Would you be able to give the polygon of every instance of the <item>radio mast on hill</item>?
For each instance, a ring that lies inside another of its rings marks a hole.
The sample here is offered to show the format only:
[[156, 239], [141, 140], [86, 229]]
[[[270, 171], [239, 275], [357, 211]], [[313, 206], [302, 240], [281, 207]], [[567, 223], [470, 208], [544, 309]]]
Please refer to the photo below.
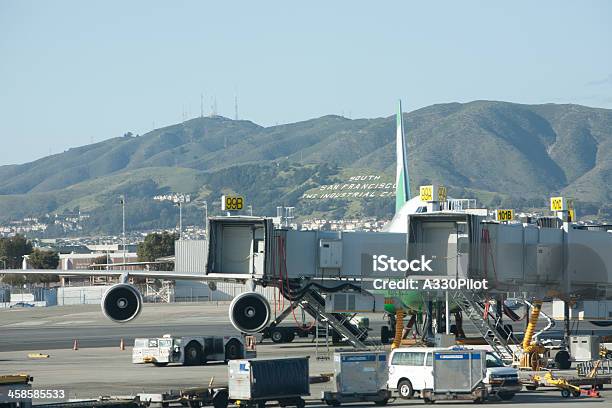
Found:
[[235, 96], [235, 107], [234, 105], [235, 111], [235, 120], [238, 120], [238, 98], [236, 94]]
[[216, 97], [217, 96], [213, 97], [211, 107], [211, 112], [210, 116], [212, 117], [217, 116], [217, 102]]

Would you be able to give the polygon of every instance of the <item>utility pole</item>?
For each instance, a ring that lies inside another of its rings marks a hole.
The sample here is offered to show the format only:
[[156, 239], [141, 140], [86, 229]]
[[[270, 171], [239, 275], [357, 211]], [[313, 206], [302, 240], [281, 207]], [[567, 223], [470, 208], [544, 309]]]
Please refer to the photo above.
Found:
[[123, 264], [124, 264], [122, 269], [126, 268], [125, 264], [126, 262], [126, 250], [125, 245], [126, 239], [126, 235], [125, 208], [125, 194], [121, 195], [122, 215], [122, 234]]
[[205, 201], [203, 202], [204, 210], [204, 227], [206, 234], [207, 232], [207, 222], [208, 214], [207, 201]]
[[179, 201], [177, 204], [179, 208], [179, 240], [182, 240], [182, 203]]

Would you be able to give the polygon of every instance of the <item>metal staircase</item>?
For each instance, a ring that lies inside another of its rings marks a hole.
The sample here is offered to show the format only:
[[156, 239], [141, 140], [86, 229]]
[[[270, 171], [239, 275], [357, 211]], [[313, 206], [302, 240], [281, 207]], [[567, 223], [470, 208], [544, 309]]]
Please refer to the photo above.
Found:
[[325, 300], [317, 293], [311, 290], [307, 290], [300, 298], [300, 305], [303, 309], [317, 320], [317, 323], [328, 324], [334, 330], [346, 339], [354, 347], [360, 349], [367, 349], [369, 346], [363, 340], [366, 329], [356, 332], [347, 327], [351, 317], [336, 313], [329, 313], [325, 311]]
[[[317, 318], [315, 318], [315, 336], [314, 340], [315, 344], [315, 355], [317, 360], [329, 360], [331, 355], [331, 351], [329, 345], [329, 326], [328, 322], [322, 322]], [[319, 341], [322, 338], [324, 341], [322, 346]]]
[[514, 353], [508, 344], [518, 345], [512, 334], [505, 331], [501, 324], [501, 317], [494, 315], [483, 307], [481, 303], [484, 303], [484, 299], [479, 299], [473, 292], [457, 291], [453, 293], [453, 300], [458, 305], [465, 315], [477, 329], [484, 339], [504, 362], [511, 363], [514, 361]]
[[161, 287], [156, 287], [157, 283], [155, 279], [146, 279], [146, 285], [145, 298], [149, 301], [156, 303], [169, 303], [173, 301], [174, 289], [173, 281], [163, 280]]

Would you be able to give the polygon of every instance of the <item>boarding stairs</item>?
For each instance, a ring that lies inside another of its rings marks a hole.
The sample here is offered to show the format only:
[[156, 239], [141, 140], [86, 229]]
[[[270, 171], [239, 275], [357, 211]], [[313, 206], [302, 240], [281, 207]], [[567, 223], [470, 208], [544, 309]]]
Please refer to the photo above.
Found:
[[514, 353], [509, 344], [518, 345], [511, 332], [508, 334], [501, 323], [501, 316], [495, 316], [483, 306], [485, 299], [480, 299], [474, 292], [460, 291], [456, 291], [453, 295], [453, 300], [460, 308], [464, 314], [476, 328], [495, 353], [506, 363], [512, 363], [514, 360]]
[[275, 317], [275, 318], [268, 326], [269, 330], [277, 326], [287, 317], [299, 306], [300, 302], [299, 300], [295, 300], [279, 314]]
[[612, 375], [612, 360], [608, 359], [601, 359], [599, 360], [594, 360], [581, 362], [577, 363], [576, 370], [579, 376], [583, 377], [606, 376]]
[[328, 325], [340, 335], [344, 337], [354, 347], [358, 349], [368, 349], [370, 345], [364, 340], [367, 333], [367, 328], [360, 330], [349, 329], [351, 316], [335, 313], [330, 313], [325, 311], [325, 301], [323, 297], [315, 291], [309, 289], [304, 292], [300, 299], [300, 306], [309, 314], [314, 317], [317, 322], [324, 325]]
[[157, 280], [153, 279], [147, 279], [146, 284], [145, 299], [150, 302], [159, 303], [171, 303], [173, 300], [173, 285], [172, 281], [163, 280], [160, 287], [157, 286], [158, 284]]
[[[328, 321], [321, 322], [318, 317], [315, 320], [315, 339], [314, 337], [315, 345], [315, 355], [317, 360], [330, 360], [331, 356], [331, 350], [329, 345], [330, 327]], [[320, 339], [323, 339], [323, 344], [320, 344]]]

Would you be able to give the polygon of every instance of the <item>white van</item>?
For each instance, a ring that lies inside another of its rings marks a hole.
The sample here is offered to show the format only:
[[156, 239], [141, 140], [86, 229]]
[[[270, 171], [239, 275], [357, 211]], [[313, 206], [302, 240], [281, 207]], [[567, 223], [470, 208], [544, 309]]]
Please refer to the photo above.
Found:
[[[433, 370], [432, 363], [434, 351], [443, 350], [449, 350], [442, 348], [412, 347], [400, 348], [392, 350], [389, 359], [389, 370], [388, 389], [397, 391], [400, 397], [406, 399], [412, 398], [415, 392], [421, 393], [422, 389], [433, 389]], [[500, 399], [509, 400], [513, 398], [515, 394], [521, 390], [522, 386], [519, 380], [518, 370], [507, 366], [493, 354], [487, 351], [487, 373], [485, 381], [489, 395], [497, 395]]]

